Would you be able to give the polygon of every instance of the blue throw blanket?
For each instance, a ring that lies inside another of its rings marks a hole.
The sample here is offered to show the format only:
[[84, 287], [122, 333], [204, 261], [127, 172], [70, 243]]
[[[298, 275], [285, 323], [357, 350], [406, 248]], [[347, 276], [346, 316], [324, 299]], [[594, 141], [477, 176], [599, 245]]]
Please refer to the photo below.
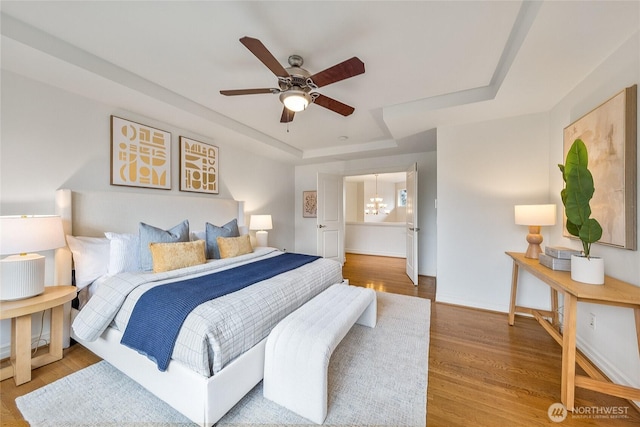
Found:
[[136, 303], [122, 338], [121, 343], [145, 355], [156, 363], [160, 371], [166, 371], [180, 329], [188, 314], [199, 305], [205, 302], [239, 290], [258, 282], [268, 279], [311, 262], [320, 257], [291, 253], [286, 253], [281, 255], [219, 272], [154, 287], [145, 292]]

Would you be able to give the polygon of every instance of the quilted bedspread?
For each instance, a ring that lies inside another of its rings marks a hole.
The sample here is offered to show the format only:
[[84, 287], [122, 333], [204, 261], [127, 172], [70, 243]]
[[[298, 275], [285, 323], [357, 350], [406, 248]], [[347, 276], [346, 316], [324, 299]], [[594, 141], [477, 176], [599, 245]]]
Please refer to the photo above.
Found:
[[[186, 318], [177, 338], [172, 357], [201, 375], [208, 377], [218, 372], [228, 363], [264, 339], [279, 321], [331, 285], [342, 280], [341, 266], [338, 262], [321, 258], [310, 263], [197, 306]], [[137, 301], [146, 290], [172, 282], [224, 270], [248, 263], [283, 254], [272, 249], [257, 248], [254, 253], [228, 259], [211, 261], [205, 264], [162, 273], [136, 272], [116, 275], [103, 282], [75, 319], [73, 325], [74, 332], [81, 340], [94, 341], [110, 326], [124, 331]]]

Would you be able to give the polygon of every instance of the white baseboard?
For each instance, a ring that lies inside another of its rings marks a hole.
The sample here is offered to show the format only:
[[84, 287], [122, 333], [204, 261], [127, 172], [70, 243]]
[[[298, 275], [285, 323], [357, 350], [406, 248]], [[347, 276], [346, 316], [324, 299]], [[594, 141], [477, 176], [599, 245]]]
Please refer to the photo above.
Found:
[[[11, 346], [10, 342], [8, 343], [3, 343], [0, 347], [0, 359], [5, 359], [10, 358], [11, 354]], [[45, 334], [44, 331], [40, 337], [40, 343], [38, 347], [42, 347], [50, 343], [50, 335], [48, 330]], [[35, 349], [37, 344], [34, 342], [38, 339], [38, 335], [34, 335], [31, 337], [32, 345], [31, 349]]]
[[[578, 349], [599, 369], [614, 383], [628, 386], [636, 388], [640, 388], [640, 383], [634, 381], [623, 373], [597, 350], [578, 335], [576, 339]], [[636, 401], [636, 405], [640, 406], [640, 402]]]
[[447, 295], [440, 293], [439, 294], [436, 289], [436, 302], [440, 302], [453, 305], [484, 310], [495, 312], [508, 313], [508, 306], [506, 306], [495, 304], [478, 304], [478, 302], [459, 298], [455, 296]]

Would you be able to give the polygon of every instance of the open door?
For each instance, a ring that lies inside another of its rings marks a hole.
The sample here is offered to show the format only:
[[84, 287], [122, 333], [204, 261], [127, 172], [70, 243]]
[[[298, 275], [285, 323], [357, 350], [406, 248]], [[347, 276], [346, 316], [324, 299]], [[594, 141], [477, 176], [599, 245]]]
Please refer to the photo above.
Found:
[[318, 173], [317, 180], [317, 254], [325, 258], [334, 259], [343, 264], [344, 260], [343, 200], [343, 179], [342, 175], [337, 175]]
[[417, 183], [418, 179], [417, 163], [414, 163], [406, 172], [406, 187], [407, 193], [406, 216], [406, 273], [414, 284], [418, 286], [418, 234], [419, 230], [418, 225]]

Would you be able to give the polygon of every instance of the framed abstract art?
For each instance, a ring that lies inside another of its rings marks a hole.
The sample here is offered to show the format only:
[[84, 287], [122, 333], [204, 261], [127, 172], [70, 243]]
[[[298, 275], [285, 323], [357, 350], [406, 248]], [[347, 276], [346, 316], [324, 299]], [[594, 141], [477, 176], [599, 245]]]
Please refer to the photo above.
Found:
[[180, 135], [180, 191], [197, 192], [202, 193], [219, 194], [219, 152], [218, 147], [191, 139]]
[[317, 218], [317, 191], [303, 191], [303, 218]]
[[111, 184], [116, 185], [162, 189], [171, 189], [171, 133], [162, 130], [111, 115]]
[[[604, 232], [598, 243], [631, 250], [637, 249], [637, 128], [637, 84], [623, 90], [564, 129], [564, 158], [575, 139], [579, 138], [586, 144], [588, 155], [588, 166], [593, 176], [595, 191], [591, 201], [592, 217], [599, 221]], [[570, 237], [565, 228], [564, 235]]]

